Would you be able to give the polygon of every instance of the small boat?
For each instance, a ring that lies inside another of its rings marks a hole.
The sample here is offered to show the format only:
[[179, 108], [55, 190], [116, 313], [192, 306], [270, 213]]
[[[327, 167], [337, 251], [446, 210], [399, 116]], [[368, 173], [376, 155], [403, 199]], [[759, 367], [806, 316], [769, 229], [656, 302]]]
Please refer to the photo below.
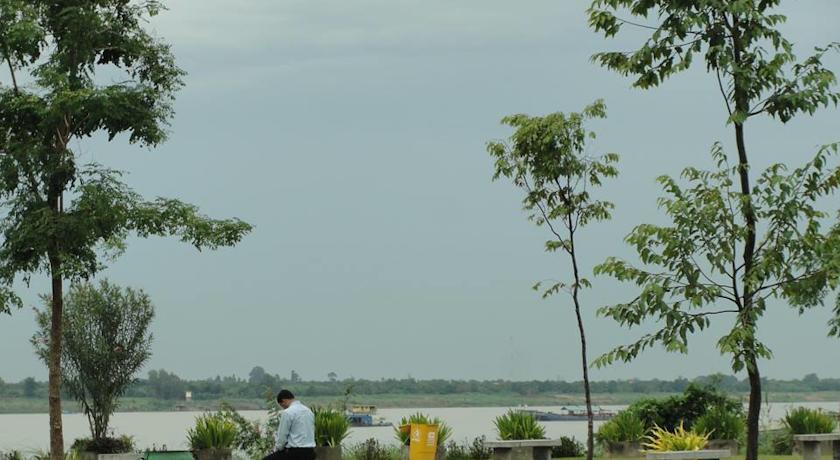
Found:
[[383, 417], [376, 416], [376, 407], [371, 405], [359, 405], [355, 406], [352, 406], [345, 414], [352, 427], [370, 427], [393, 426], [391, 422], [386, 421]]
[[[537, 421], [583, 421], [587, 420], [586, 408], [579, 406], [565, 406], [560, 408], [560, 413], [526, 409], [519, 409], [519, 412], [531, 414]], [[593, 421], [603, 421], [608, 420], [616, 414], [610, 411], [605, 410], [597, 406], [593, 408]]]

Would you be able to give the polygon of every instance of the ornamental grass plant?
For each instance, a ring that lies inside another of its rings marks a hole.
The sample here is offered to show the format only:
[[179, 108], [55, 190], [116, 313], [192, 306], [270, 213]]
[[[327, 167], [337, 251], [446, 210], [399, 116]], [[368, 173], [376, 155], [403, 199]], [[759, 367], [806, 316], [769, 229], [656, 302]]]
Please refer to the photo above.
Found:
[[493, 421], [498, 435], [501, 440], [519, 440], [542, 439], [546, 437], [545, 430], [543, 426], [539, 424], [532, 414], [514, 410], [510, 410], [506, 413], [498, 417]]

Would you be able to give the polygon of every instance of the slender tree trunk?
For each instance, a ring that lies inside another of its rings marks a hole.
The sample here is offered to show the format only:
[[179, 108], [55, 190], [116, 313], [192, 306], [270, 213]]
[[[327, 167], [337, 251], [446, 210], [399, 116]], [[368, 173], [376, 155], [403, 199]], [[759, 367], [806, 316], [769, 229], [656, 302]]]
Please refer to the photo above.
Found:
[[61, 396], [60, 392], [61, 386], [61, 361], [63, 302], [63, 291], [61, 269], [61, 262], [56, 254], [49, 255], [52, 283], [51, 324], [48, 363], [48, 370], [49, 374], [48, 389], [50, 436], [50, 460], [64, 460], [64, 447], [62, 423]]
[[570, 238], [570, 247], [569, 251], [572, 261], [574, 277], [574, 284], [572, 292], [581, 345], [581, 353], [583, 378], [587, 416], [587, 452], [586, 456], [587, 460], [592, 460], [594, 453], [594, 437], [593, 414], [591, 400], [591, 392], [588, 371], [587, 349], [585, 331], [583, 323], [579, 298], [580, 282], [580, 276], [576, 256], [574, 237], [574, 228], [571, 215], [567, 215]]
[[[736, 146], [738, 151], [740, 188], [745, 201], [742, 210], [747, 232], [744, 244], [743, 259], [743, 291], [739, 317], [742, 326], [749, 331], [750, 336], [742, 346], [746, 356], [746, 364], [750, 386], [750, 393], [747, 420], [747, 440], [745, 460], [758, 460], [758, 443], [759, 421], [761, 406], [761, 383], [756, 354], [754, 337], [756, 326], [753, 314], [754, 302], [752, 280], [756, 243], [756, 217], [751, 195], [749, 163], [745, 144], [744, 123], [750, 110], [750, 103], [747, 82], [736, 72], [733, 81], [733, 93], [736, 114], [744, 118], [735, 123]], [[742, 62], [742, 41], [743, 32], [740, 26], [740, 18], [733, 14], [732, 23], [733, 58], [737, 66], [745, 66], [750, 64]]]

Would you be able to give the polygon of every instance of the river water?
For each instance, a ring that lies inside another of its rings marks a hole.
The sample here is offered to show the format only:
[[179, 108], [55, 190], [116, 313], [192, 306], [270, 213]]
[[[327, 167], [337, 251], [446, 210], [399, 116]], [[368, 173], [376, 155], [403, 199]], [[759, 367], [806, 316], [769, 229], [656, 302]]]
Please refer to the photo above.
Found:
[[[186, 449], [186, 430], [191, 427], [198, 412], [136, 412], [132, 413], [118, 413], [113, 416], [111, 425], [117, 434], [128, 434], [134, 436], [138, 449], [165, 446], [169, 449]], [[496, 439], [492, 420], [509, 409], [502, 407], [471, 407], [467, 408], [421, 408], [379, 409], [378, 415], [395, 424], [403, 417], [419, 411], [444, 419], [453, 429], [453, 439], [457, 441], [470, 440], [482, 434], [489, 439]], [[48, 418], [46, 414], [0, 414], [0, 451], [16, 449], [27, 453], [48, 448]], [[791, 407], [801, 406], [831, 410], [839, 410], [839, 402], [772, 403], [763, 407], [763, 422], [777, 422]], [[583, 421], [568, 421], [564, 422], [543, 422], [548, 437], [573, 436], [579, 440], [585, 439], [587, 424]], [[373, 438], [385, 443], [395, 443], [393, 427], [368, 427], [364, 428], [352, 428], [346, 443], [351, 444]], [[64, 434], [68, 447], [74, 438], [89, 436], [89, 431], [86, 418], [81, 414], [66, 414], [64, 418]], [[242, 415], [253, 420], [264, 420], [267, 415], [265, 411], [241, 411]], [[532, 406], [531, 409], [558, 411], [560, 407], [544, 406]], [[601, 406], [605, 409], [620, 410], [626, 406]], [[601, 422], [595, 422], [596, 431]]]

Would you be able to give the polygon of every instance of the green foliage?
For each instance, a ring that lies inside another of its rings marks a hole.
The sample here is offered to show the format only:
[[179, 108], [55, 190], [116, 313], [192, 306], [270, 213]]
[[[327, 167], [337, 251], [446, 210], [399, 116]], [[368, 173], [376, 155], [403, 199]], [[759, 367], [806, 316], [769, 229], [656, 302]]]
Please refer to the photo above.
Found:
[[734, 413], [719, 405], [715, 405], [710, 407], [705, 413], [695, 420], [692, 427], [696, 432], [709, 434], [711, 439], [722, 440], [731, 440], [740, 441], [744, 438], [746, 425], [745, 419], [742, 413]]
[[691, 428], [697, 419], [707, 413], [710, 408], [718, 407], [725, 412], [737, 416], [742, 415], [742, 406], [740, 401], [728, 397], [710, 385], [703, 386], [691, 383], [684, 391], [682, 395], [673, 396], [661, 399], [644, 398], [631, 404], [628, 410], [636, 414], [641, 420], [646, 430], [650, 430], [655, 426], [659, 426], [669, 431], [673, 431], [683, 422], [687, 428]]
[[832, 433], [837, 426], [837, 421], [829, 415], [817, 409], [813, 409], [802, 407], [798, 407], [788, 411], [782, 420], [782, 424], [785, 430], [791, 435], [804, 434], [813, 434]]
[[646, 428], [642, 420], [634, 410], [623, 410], [618, 413], [599, 427], [596, 438], [601, 445], [620, 442], [640, 442], [646, 434]]
[[818, 49], [812, 56], [797, 62], [792, 45], [778, 28], [787, 18], [772, 11], [780, 5], [781, 0], [728, 2], [686, 2], [674, 0], [594, 0], [589, 10], [589, 23], [592, 28], [608, 37], [616, 36], [624, 26], [635, 23], [619, 18], [623, 15], [635, 16], [642, 22], [658, 20], [649, 37], [639, 49], [629, 52], [605, 52], [596, 54], [593, 59], [604, 67], [635, 79], [634, 86], [645, 89], [655, 87], [671, 76], [689, 68], [697, 55], [705, 61], [706, 68], [722, 81], [721, 88], [735, 88], [724, 94], [728, 104], [736, 109], [730, 120], [741, 123], [749, 117], [764, 113], [786, 122], [798, 113], [813, 114], [818, 108], [839, 103], [840, 95], [832, 90], [836, 83], [836, 76], [822, 65], [824, 53], [838, 48], [837, 42]]
[[105, 437], [97, 439], [85, 438], [76, 439], [71, 446], [71, 451], [82, 452], [93, 452], [99, 454], [111, 454], [128, 453], [133, 451], [135, 447], [134, 439], [130, 436], [124, 435], [117, 438]]
[[195, 425], [187, 431], [187, 439], [189, 447], [193, 450], [208, 449], [229, 449], [233, 448], [236, 440], [237, 432], [237, 425], [227, 417], [220, 413], [211, 414], [207, 413], [196, 417]]
[[793, 452], [794, 442], [793, 435], [786, 430], [783, 430], [774, 434], [771, 439], [772, 447], [772, 453], [779, 455], [791, 455]]
[[[149, 298], [144, 292], [117, 286], [103, 279], [98, 286], [86, 283], [79, 283], [72, 285], [66, 297], [62, 325], [62, 363], [63, 385], [79, 402], [89, 422], [92, 437], [91, 446], [108, 450], [112, 443], [106, 439], [110, 418], [118, 406], [119, 399], [135, 379], [138, 372], [150, 358], [152, 337], [150, 325], [154, 315], [154, 309]], [[38, 330], [32, 340], [39, 356], [46, 364], [49, 351], [51, 316], [51, 298], [44, 297], [46, 308], [37, 314]]]
[[452, 429], [448, 424], [438, 417], [433, 418], [426, 414], [418, 412], [406, 417], [402, 417], [399, 424], [394, 427], [395, 436], [401, 445], [408, 445], [410, 440], [409, 433], [402, 432], [398, 427], [411, 424], [438, 425], [437, 440], [437, 445], [442, 446], [448, 441], [452, 434]]
[[500, 440], [514, 440], [545, 439], [545, 428], [537, 422], [534, 416], [530, 413], [512, 410], [508, 410], [508, 412], [500, 416], [496, 417], [493, 423]]
[[322, 408], [317, 407], [313, 408], [314, 414], [315, 436], [316, 446], [326, 446], [333, 447], [340, 446], [349, 434], [350, 425], [349, 421], [342, 411], [330, 408]]
[[583, 444], [579, 442], [573, 437], [562, 436], [559, 438], [560, 444], [559, 446], [552, 447], [551, 452], [551, 458], [558, 458], [581, 457], [585, 455], [585, 448]]
[[401, 457], [399, 447], [381, 445], [376, 439], [371, 438], [365, 441], [348, 447], [343, 453], [343, 458], [347, 460], [399, 460]]
[[489, 460], [492, 456], [492, 449], [485, 446], [486, 439], [483, 435], [475, 438], [469, 443], [465, 440], [461, 444], [451, 441], [446, 445], [446, 460]]
[[244, 417], [240, 414], [227, 403], [223, 403], [218, 415], [228, 420], [234, 424], [236, 428], [236, 433], [233, 446], [237, 449], [246, 452], [250, 458], [262, 458], [273, 451], [275, 442], [274, 437], [276, 430], [276, 424], [273, 431], [268, 424], [262, 425], [258, 422], [249, 420]]
[[650, 435], [646, 436], [647, 442], [642, 445], [652, 451], [658, 452], [673, 451], [691, 451], [703, 449], [707, 445], [709, 435], [705, 433], [698, 433], [692, 430], [686, 430], [681, 423], [673, 432], [669, 431], [657, 426], [654, 427]]
[[[704, 171], [693, 168], [684, 169], [682, 176], [690, 185], [682, 187], [672, 178], [663, 176], [659, 180], [668, 196], [659, 201], [673, 223], [669, 227], [645, 224], [636, 227], [626, 239], [636, 250], [645, 269], [612, 257], [596, 268], [596, 272], [636, 284], [642, 292], [631, 302], [600, 308], [599, 314], [613, 319], [623, 326], [636, 327], [646, 320], [656, 320], [659, 329], [628, 345], [619, 347], [599, 357], [595, 363], [601, 366], [617, 361], [630, 361], [645, 349], [661, 342], [668, 351], [687, 352], [689, 334], [706, 329], [715, 315], [731, 314], [735, 319], [732, 329], [717, 342], [720, 352], [731, 355], [733, 371], [741, 371], [752, 356], [771, 357], [770, 350], [757, 339], [753, 329], [743, 327], [746, 320], [751, 324], [764, 310], [767, 298], [783, 299], [800, 312], [822, 304], [824, 295], [839, 284], [840, 266], [835, 264], [837, 229], [822, 230], [821, 221], [829, 216], [817, 208], [818, 199], [832, 194], [840, 184], [840, 169], [828, 167], [829, 158], [837, 153], [838, 144], [822, 147], [809, 163], [788, 173], [785, 165], [775, 164], [762, 173], [752, 191], [751, 206], [757, 218], [768, 223], [761, 236], [748, 282], [755, 308], [745, 313], [737, 308], [742, 288], [736, 280], [742, 275], [735, 247], [749, 229], [735, 209], [744, 204], [743, 196], [733, 188], [738, 181], [738, 166], [730, 166], [720, 146], [711, 153], [719, 168], [715, 171]], [[719, 309], [721, 302], [730, 302], [732, 309]]]

